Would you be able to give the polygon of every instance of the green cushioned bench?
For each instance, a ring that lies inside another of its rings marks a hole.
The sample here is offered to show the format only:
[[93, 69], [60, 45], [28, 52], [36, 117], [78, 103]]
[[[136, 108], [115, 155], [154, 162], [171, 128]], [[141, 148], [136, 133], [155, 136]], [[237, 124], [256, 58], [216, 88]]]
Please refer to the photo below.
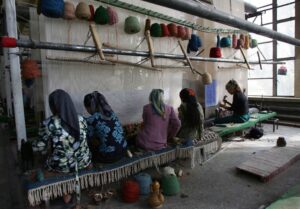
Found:
[[232, 133], [243, 130], [248, 128], [253, 127], [258, 123], [268, 120], [276, 116], [278, 114], [275, 112], [270, 112], [266, 113], [262, 112], [261, 113], [257, 113], [251, 114], [249, 121], [248, 121], [244, 123], [235, 123], [221, 124], [210, 127], [209, 129], [215, 132], [221, 137], [222, 137], [231, 133]]

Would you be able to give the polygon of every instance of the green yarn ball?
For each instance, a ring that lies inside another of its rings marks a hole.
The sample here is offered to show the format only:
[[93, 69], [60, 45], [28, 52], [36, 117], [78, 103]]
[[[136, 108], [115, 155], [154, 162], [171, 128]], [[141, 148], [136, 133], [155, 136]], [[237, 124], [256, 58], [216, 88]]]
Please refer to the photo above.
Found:
[[155, 24], [152, 24], [150, 29], [150, 33], [152, 37], [162, 37], [162, 32], [161, 25], [157, 23], [153, 23]]
[[164, 195], [170, 196], [175, 195], [180, 192], [180, 185], [178, 180], [176, 176], [172, 175], [167, 175], [162, 178], [161, 185], [162, 191]]
[[138, 18], [134, 16], [130, 16], [126, 18], [125, 21], [124, 29], [127, 34], [133, 34], [138, 33], [141, 29], [141, 28]]
[[95, 23], [102, 25], [104, 25], [108, 23], [109, 21], [109, 17], [107, 9], [102, 6], [100, 6], [96, 9], [95, 13], [94, 18]]
[[251, 39], [251, 45], [250, 43], [251, 48], [253, 48], [257, 47], [258, 44], [256, 39]]

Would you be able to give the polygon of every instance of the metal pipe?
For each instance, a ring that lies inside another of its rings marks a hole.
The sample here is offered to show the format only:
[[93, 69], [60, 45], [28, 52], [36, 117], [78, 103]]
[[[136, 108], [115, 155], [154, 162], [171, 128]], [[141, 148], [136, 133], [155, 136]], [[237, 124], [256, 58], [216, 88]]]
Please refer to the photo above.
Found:
[[300, 40], [272, 30], [265, 28], [249, 22], [245, 20], [224, 12], [207, 6], [208, 5], [198, 3], [190, 0], [142, 0], [144, 1], [163, 6], [183, 12], [200, 17], [217, 22], [237, 28], [251, 32], [271, 38], [277, 40], [297, 46], [300, 46]]
[[[59, 50], [69, 51], [86, 52], [94, 53], [97, 52], [96, 47], [90, 46], [79, 45], [63, 44], [59, 43], [41, 42], [36, 42], [29, 40], [25, 40], [19, 39], [16, 46], [24, 48], [40, 49]], [[112, 54], [121, 55], [134, 56], [149, 57], [150, 55], [148, 51], [139, 51], [122, 49], [110, 48], [103, 48], [102, 51], [106, 54]], [[189, 56], [190, 60], [197, 61], [218, 62], [229, 63], [236, 63], [241, 64], [245, 63], [244, 60], [231, 59], [219, 58], [211, 58], [192, 56], [194, 57], [190, 57]], [[177, 54], [161, 53], [153, 53], [155, 58], [178, 59], [185, 60], [185, 56]], [[260, 61], [264, 64], [285, 64], [284, 62], [280, 62], [274, 61], [273, 62], [267, 61]], [[259, 62], [249, 61], [249, 64], [259, 64]]]

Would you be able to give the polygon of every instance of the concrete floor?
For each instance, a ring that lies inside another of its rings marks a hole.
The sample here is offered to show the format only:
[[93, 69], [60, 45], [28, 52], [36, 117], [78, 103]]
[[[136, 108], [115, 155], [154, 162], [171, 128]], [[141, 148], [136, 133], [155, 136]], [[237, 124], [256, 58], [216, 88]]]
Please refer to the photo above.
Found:
[[[220, 151], [203, 165], [198, 165], [192, 170], [184, 167], [184, 176], [180, 179], [181, 191], [177, 196], [165, 197], [165, 202], [162, 208], [179, 209], [191, 208], [196, 209], [257, 209], [264, 205], [266, 206], [277, 199], [291, 187], [300, 183], [300, 160], [267, 183], [263, 183], [256, 178], [236, 171], [235, 167], [249, 158], [261, 150], [269, 149], [275, 145], [278, 136], [282, 136], [286, 137], [288, 145], [300, 145], [300, 129], [296, 128], [281, 126], [273, 134], [271, 125], [264, 125], [265, 134], [261, 139], [254, 141], [249, 140], [241, 141], [238, 137], [228, 142], [224, 142]], [[22, 200], [17, 200], [13, 198], [15, 190], [5, 178], [10, 179], [15, 176], [15, 169], [10, 170], [11, 175], [1, 173], [1, 177], [0, 208], [27, 208], [25, 207], [20, 207]], [[148, 208], [146, 200], [147, 197], [142, 197], [137, 203], [131, 204], [123, 203], [118, 195], [107, 202], [97, 206], [90, 204], [89, 208], [97, 209], [104, 208], [108, 209], [113, 208], [133, 209], [136, 208]], [[55, 209], [66, 208], [70, 208], [69, 206], [63, 205], [61, 200], [51, 201], [51, 208]], [[2, 153], [6, 151], [0, 147], [0, 153], [3, 157], [0, 164], [1, 169], [8, 165], [1, 164], [8, 159]], [[86, 205], [92, 201], [84, 194], [82, 198], [83, 205]], [[189, 196], [182, 199], [180, 194], [185, 194]], [[300, 208], [300, 206], [295, 206], [295, 209]], [[155, 169], [151, 173], [156, 174]], [[42, 206], [34, 208], [44, 208]], [[1, 207], [4, 203], [5, 207]]]

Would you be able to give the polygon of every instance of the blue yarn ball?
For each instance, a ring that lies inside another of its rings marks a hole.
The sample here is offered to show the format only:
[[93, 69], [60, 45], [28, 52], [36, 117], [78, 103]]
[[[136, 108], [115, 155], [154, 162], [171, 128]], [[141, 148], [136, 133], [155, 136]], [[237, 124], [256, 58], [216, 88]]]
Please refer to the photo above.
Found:
[[192, 51], [196, 51], [194, 52], [198, 51], [198, 49], [202, 46], [202, 42], [199, 36], [198, 36], [194, 34], [192, 34], [187, 47], [187, 52], [190, 53]]
[[140, 194], [142, 195], [146, 195], [150, 193], [150, 187], [152, 183], [152, 179], [150, 175], [147, 173], [141, 172], [143, 173], [140, 173], [134, 176], [135, 180], [138, 182], [140, 189]]
[[230, 47], [231, 45], [231, 39], [227, 37], [223, 37], [220, 42], [220, 46], [223, 48]]

